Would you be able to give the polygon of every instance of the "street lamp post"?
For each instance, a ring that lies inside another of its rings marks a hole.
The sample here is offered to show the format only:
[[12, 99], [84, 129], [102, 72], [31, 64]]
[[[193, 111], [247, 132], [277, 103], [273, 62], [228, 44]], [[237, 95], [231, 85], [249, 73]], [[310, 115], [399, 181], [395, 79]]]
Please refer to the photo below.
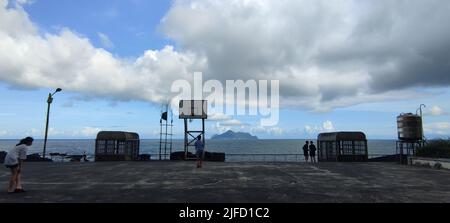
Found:
[[57, 93], [62, 91], [62, 89], [61, 88], [57, 88], [53, 94], [51, 93], [50, 92], [47, 101], [48, 105], [47, 112], [46, 124], [45, 135], [44, 143], [43, 154], [43, 159], [45, 159], [46, 154], [46, 150], [48, 134], [49, 122], [50, 108], [51, 104], [53, 101], [53, 96]]

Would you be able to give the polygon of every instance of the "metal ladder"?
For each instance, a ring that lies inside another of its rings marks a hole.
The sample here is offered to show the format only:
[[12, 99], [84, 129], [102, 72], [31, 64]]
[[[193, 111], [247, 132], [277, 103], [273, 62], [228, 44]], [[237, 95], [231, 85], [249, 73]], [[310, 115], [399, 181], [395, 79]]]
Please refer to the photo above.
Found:
[[[168, 110], [168, 104], [165, 105], [165, 111], [161, 113], [160, 126], [159, 156], [159, 160], [170, 160], [170, 154], [172, 153], [173, 145], [173, 116], [172, 112]], [[169, 121], [169, 111], [170, 113], [170, 124]]]

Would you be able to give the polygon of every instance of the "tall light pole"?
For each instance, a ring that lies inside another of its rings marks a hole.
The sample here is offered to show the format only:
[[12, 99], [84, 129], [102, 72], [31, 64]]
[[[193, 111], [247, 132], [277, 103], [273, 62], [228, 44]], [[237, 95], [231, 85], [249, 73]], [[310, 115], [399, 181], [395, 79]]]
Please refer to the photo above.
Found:
[[54, 93], [49, 93], [49, 95], [47, 101], [48, 105], [47, 112], [46, 124], [45, 135], [44, 143], [43, 154], [43, 159], [45, 159], [46, 153], [46, 149], [48, 134], [49, 122], [50, 108], [51, 104], [53, 101], [53, 96], [57, 93], [62, 91], [62, 89], [61, 88], [57, 88]]

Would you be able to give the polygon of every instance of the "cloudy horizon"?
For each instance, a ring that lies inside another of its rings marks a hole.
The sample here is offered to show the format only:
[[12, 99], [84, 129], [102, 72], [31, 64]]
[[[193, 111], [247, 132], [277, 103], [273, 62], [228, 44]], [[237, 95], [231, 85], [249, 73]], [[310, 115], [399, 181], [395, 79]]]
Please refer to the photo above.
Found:
[[[213, 114], [208, 126], [209, 135], [231, 130], [250, 132], [262, 138], [311, 138], [322, 131], [364, 131], [371, 138], [396, 138], [396, 115], [405, 112], [415, 112], [419, 104], [426, 104], [424, 129], [428, 138], [450, 137], [449, 99], [450, 93], [450, 29], [445, 22], [450, 20], [450, 2], [442, 0], [378, 1], [335, 0], [269, 1], [246, 0], [216, 1], [185, 0], [163, 1], [102, 1], [54, 2], [46, 0], [0, 0], [0, 107], [0, 138], [18, 138], [24, 135], [42, 136], [46, 94], [59, 86], [65, 90], [56, 97], [52, 109], [51, 135], [55, 138], [92, 138], [100, 130], [120, 130], [137, 131], [146, 138], [154, 138], [158, 135], [160, 104], [174, 96], [169, 89], [173, 82], [180, 79], [192, 81], [194, 72], [202, 72], [205, 80], [274, 80], [280, 80], [280, 124], [272, 127], [261, 127], [255, 117]], [[176, 135], [180, 135], [182, 123], [176, 120]]]

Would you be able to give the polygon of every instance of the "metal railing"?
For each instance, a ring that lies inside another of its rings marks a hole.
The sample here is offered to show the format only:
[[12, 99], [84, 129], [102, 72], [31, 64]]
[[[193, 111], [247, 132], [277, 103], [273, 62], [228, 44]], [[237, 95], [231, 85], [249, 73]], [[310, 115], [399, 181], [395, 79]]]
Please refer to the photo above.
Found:
[[[225, 156], [225, 162], [305, 162], [304, 155], [302, 154], [257, 154], [243, 153], [239, 154], [235, 153], [226, 153]], [[151, 156], [151, 160], [159, 160], [159, 154], [148, 154]], [[171, 156], [165, 156], [167, 157], [162, 156], [163, 160], [169, 160]]]
[[[305, 162], [304, 155], [300, 153], [298, 154], [282, 154], [260, 153], [225, 153], [225, 162]], [[374, 158], [392, 155], [396, 154], [369, 154], [369, 159]], [[151, 161], [155, 161], [159, 160], [159, 154], [149, 154], [151, 157]], [[170, 155], [162, 156], [163, 160], [170, 160]], [[316, 154], [316, 160], [318, 158]]]
[[[305, 158], [303, 154], [226, 154], [226, 162], [305, 162]], [[394, 154], [369, 154], [369, 159], [392, 155]], [[318, 157], [316, 154], [316, 161]]]
[[395, 154], [369, 154], [368, 157], [369, 159], [382, 157], [387, 156], [397, 155]]
[[305, 162], [305, 159], [303, 154], [225, 154], [225, 161], [228, 162]]

